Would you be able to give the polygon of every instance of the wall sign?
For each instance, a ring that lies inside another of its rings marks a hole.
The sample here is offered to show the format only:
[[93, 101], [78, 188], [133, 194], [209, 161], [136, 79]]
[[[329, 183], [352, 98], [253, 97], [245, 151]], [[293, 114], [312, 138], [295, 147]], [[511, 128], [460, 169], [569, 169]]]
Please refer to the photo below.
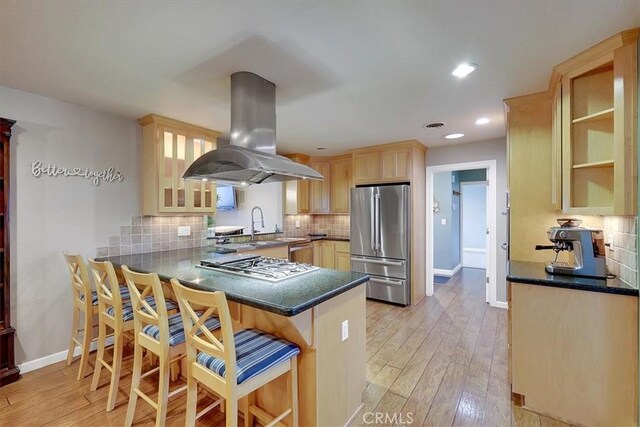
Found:
[[102, 181], [107, 182], [121, 182], [125, 179], [122, 174], [111, 167], [102, 171], [92, 171], [87, 168], [67, 168], [58, 166], [55, 164], [48, 164], [44, 166], [40, 160], [32, 162], [31, 171], [34, 177], [38, 178], [44, 175], [54, 177], [62, 176], [67, 177], [81, 177], [91, 181], [93, 185], [98, 186]]

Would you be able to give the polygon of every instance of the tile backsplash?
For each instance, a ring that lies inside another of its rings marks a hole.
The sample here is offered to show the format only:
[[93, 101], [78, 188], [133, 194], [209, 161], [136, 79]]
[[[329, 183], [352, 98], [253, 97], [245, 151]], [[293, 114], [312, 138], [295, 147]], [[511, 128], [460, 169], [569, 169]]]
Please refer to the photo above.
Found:
[[[97, 248], [97, 256], [115, 256], [196, 247], [206, 246], [207, 221], [205, 216], [183, 216], [167, 217], [133, 216], [129, 225], [121, 226], [119, 235], [109, 237], [107, 246]], [[191, 236], [178, 236], [178, 226], [191, 226]]]
[[[350, 215], [285, 215], [284, 226], [285, 235], [290, 236], [305, 236], [310, 233], [324, 233], [335, 236], [348, 236], [350, 233]], [[299, 222], [299, 227], [295, 227], [297, 222]]]
[[637, 247], [637, 217], [605, 216], [603, 219], [603, 224], [605, 243], [610, 245], [606, 248], [607, 266], [609, 272], [616, 275], [624, 282], [634, 287], [638, 288]]

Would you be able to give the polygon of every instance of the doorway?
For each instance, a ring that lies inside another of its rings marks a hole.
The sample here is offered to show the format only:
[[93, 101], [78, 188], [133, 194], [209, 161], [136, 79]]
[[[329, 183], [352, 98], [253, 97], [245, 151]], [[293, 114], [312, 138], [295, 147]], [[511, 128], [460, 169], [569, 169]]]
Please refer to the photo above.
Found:
[[461, 180], [460, 210], [461, 220], [461, 251], [462, 267], [470, 268], [483, 269], [487, 269], [487, 249], [488, 243], [487, 220], [487, 185], [486, 181], [473, 181], [467, 182]]
[[[455, 227], [456, 215], [459, 220], [461, 229], [465, 228], [463, 223], [464, 219], [461, 214], [463, 201], [462, 197], [464, 189], [460, 182], [460, 175], [469, 175], [473, 171], [483, 170], [483, 179], [472, 178], [462, 180], [469, 184], [477, 184], [475, 188], [470, 187], [466, 190], [470, 196], [480, 197], [484, 191], [484, 212], [479, 214], [477, 209], [482, 209], [482, 205], [474, 211], [470, 209], [469, 212], [475, 212], [475, 217], [481, 216], [485, 223], [475, 228], [475, 238], [479, 236], [478, 230], [484, 228], [484, 253], [475, 241], [468, 249], [476, 249], [474, 257], [484, 259], [486, 274], [486, 302], [493, 306], [497, 306], [496, 273], [497, 269], [496, 202], [496, 160], [491, 160], [484, 161], [460, 163], [427, 167], [426, 203], [427, 207], [427, 222], [426, 291], [427, 296], [433, 296], [435, 275], [453, 275], [463, 266], [465, 253], [464, 249], [463, 232], [450, 238], [452, 248], [450, 252], [453, 259], [449, 269], [436, 268], [435, 264], [436, 252], [441, 252], [444, 240], [436, 240], [436, 232], [452, 222]], [[444, 196], [445, 206], [435, 197], [436, 189], [436, 182], [443, 182], [441, 172], [450, 177], [451, 187], [450, 186], [451, 202]], [[443, 221], [441, 213], [443, 208], [451, 210], [451, 219]], [[456, 253], [459, 257], [458, 264], [454, 265]], [[478, 262], [477, 258], [468, 262]], [[467, 250], [468, 255], [475, 252]]]

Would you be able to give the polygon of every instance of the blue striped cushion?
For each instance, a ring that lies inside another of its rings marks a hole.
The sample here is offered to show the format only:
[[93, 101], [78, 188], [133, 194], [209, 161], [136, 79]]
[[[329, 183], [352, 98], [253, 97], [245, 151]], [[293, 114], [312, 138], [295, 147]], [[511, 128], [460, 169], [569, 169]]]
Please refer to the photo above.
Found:
[[[129, 321], [133, 319], [133, 302], [129, 300], [130, 301], [123, 302], [123, 321]], [[166, 307], [167, 311], [177, 309], [177, 303], [171, 300], [166, 300]], [[145, 299], [151, 307], [155, 310], [156, 306], [155, 300], [153, 296], [149, 296], [145, 298]], [[115, 311], [113, 305], [107, 309], [107, 314], [113, 316]]]
[[[126, 300], [130, 299], [130, 296], [128, 288], [124, 286], [120, 286], [121, 299]], [[98, 295], [97, 291], [92, 291], [92, 305], [96, 306], [97, 304], [98, 306]], [[84, 299], [84, 295], [82, 295], [81, 297], [82, 301]]]
[[[236, 353], [237, 375], [237, 383], [240, 384], [247, 380], [256, 376], [267, 370], [271, 367], [283, 362], [300, 353], [299, 348], [294, 344], [276, 337], [265, 332], [255, 329], [246, 329], [236, 332], [234, 335]], [[202, 352], [197, 355], [197, 362], [219, 375], [224, 377], [225, 371], [225, 364], [224, 360], [218, 358]]]
[[[169, 345], [172, 346], [179, 345], [185, 341], [185, 333], [181, 316], [180, 314], [176, 314], [169, 317], [168, 321], [169, 325]], [[147, 334], [157, 340], [160, 340], [160, 331], [158, 326], [152, 325], [148, 325], [143, 328], [143, 333]], [[205, 321], [204, 324], [209, 330], [214, 330], [220, 328], [220, 323], [218, 317], [212, 316]], [[200, 316], [204, 313], [201, 311], [196, 311], [196, 315]], [[203, 332], [199, 331], [199, 334]]]

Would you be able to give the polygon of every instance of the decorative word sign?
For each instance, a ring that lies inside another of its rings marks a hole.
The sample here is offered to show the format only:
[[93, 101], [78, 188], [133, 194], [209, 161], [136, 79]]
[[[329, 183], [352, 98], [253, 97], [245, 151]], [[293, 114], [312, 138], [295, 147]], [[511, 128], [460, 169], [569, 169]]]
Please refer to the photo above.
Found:
[[38, 178], [44, 175], [54, 177], [60, 176], [69, 177], [81, 177], [90, 180], [94, 185], [98, 186], [101, 181], [110, 182], [120, 182], [124, 180], [124, 176], [120, 172], [116, 171], [111, 167], [102, 171], [92, 171], [87, 168], [68, 168], [60, 167], [55, 164], [47, 164], [45, 167], [40, 160], [32, 162], [31, 168], [33, 176]]

